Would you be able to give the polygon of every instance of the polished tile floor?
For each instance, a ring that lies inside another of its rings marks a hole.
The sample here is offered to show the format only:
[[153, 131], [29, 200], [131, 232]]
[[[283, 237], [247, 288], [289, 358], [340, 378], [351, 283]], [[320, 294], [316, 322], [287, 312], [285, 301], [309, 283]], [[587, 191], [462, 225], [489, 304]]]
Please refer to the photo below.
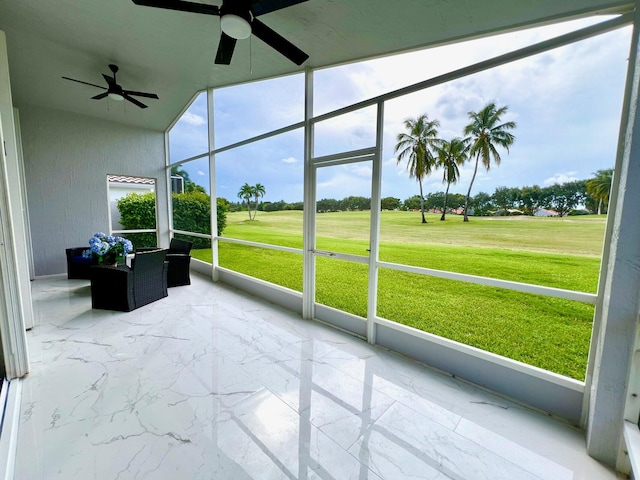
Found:
[[585, 454], [583, 434], [578, 430], [321, 324], [301, 320], [297, 315], [194, 274], [192, 286], [169, 289], [169, 297], [129, 313], [91, 310], [88, 283], [56, 275], [32, 282], [38, 325], [28, 333], [32, 372], [24, 382], [15, 479], [20, 480], [47, 479], [302, 479], [561, 480], [616, 479], [616, 475]]

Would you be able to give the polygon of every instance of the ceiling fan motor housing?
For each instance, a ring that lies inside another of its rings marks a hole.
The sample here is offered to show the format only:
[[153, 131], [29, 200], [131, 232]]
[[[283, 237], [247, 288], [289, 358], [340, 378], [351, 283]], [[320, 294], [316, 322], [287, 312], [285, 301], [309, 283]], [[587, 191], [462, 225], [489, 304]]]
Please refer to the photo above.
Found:
[[220, 10], [221, 20], [221, 28], [223, 32], [235, 39], [246, 39], [252, 34], [251, 24], [252, 18], [249, 8], [241, 4], [230, 4], [230, 2], [224, 2]]

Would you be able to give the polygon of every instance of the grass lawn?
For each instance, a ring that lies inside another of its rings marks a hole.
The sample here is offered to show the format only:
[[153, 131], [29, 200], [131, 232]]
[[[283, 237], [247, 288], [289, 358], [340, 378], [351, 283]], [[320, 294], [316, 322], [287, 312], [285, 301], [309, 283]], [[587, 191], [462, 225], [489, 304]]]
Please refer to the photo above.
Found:
[[[432, 333], [581, 380], [584, 376], [591, 332], [593, 307], [582, 303], [394, 271], [380, 269], [377, 315]], [[466, 225], [459, 216], [448, 216], [445, 222], [439, 222], [439, 215], [428, 215], [428, 224], [420, 224], [420, 214], [415, 212], [382, 212], [380, 260], [574, 290], [595, 292], [605, 225], [605, 216], [570, 217], [566, 219], [526, 217], [495, 217], [473, 218]], [[220, 265], [295, 290], [302, 291], [302, 255], [221, 242], [219, 252]], [[317, 302], [365, 317], [366, 313], [367, 270], [365, 265], [325, 258], [317, 258]], [[246, 220], [246, 212], [229, 213], [224, 236], [292, 247], [302, 248], [302, 212], [285, 212], [259, 212], [255, 222]], [[341, 212], [317, 215], [318, 249], [365, 255], [368, 247], [368, 212]], [[194, 257], [211, 262], [211, 250], [193, 251]]]
[[[396, 212], [384, 211], [381, 215], [381, 244], [389, 243], [469, 246], [599, 257], [601, 253], [606, 215], [592, 215], [562, 218], [524, 217], [470, 217], [470, 222], [465, 224], [461, 216], [449, 215], [444, 222], [439, 221], [440, 215], [427, 214], [428, 224], [421, 224], [419, 212]], [[248, 221], [246, 212], [229, 212], [224, 236], [249, 240], [260, 238], [261, 242], [302, 248], [303, 215], [301, 211], [286, 211], [282, 212], [259, 212], [256, 220]], [[318, 248], [323, 248], [322, 243], [325, 239], [369, 240], [369, 212], [337, 212], [318, 214], [317, 220]]]

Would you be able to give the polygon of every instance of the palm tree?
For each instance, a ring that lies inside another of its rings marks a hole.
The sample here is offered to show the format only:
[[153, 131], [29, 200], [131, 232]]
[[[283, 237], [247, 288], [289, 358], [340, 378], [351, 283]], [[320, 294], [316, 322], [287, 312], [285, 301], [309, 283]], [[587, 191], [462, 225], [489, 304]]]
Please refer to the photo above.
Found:
[[424, 198], [422, 184], [423, 179], [431, 173], [435, 166], [435, 158], [431, 150], [441, 142], [437, 137], [437, 130], [440, 125], [437, 120], [429, 120], [427, 114], [422, 114], [418, 118], [414, 119], [409, 118], [404, 121], [404, 125], [409, 133], [401, 133], [397, 135], [397, 143], [395, 147], [395, 151], [398, 155], [397, 160], [398, 165], [401, 161], [406, 159], [410, 178], [416, 178], [419, 184], [420, 194], [420, 200], [422, 219], [422, 223], [427, 223], [424, 212]]
[[249, 219], [252, 220], [251, 211], [250, 201], [254, 194], [254, 188], [247, 183], [245, 183], [241, 188], [237, 195], [241, 199], [246, 202], [249, 215]]
[[501, 160], [500, 155], [496, 147], [502, 147], [509, 151], [509, 147], [514, 143], [516, 137], [507, 131], [516, 128], [516, 123], [512, 121], [501, 123], [501, 118], [508, 110], [507, 106], [497, 108], [494, 102], [490, 102], [478, 112], [468, 112], [471, 123], [466, 126], [463, 132], [470, 142], [469, 158], [475, 157], [475, 167], [466, 198], [464, 210], [464, 222], [468, 222], [468, 208], [471, 191], [477, 172], [480, 158], [486, 171], [490, 170], [491, 160], [493, 158], [495, 165], [499, 165]]
[[602, 204], [607, 205], [609, 201], [610, 190], [612, 181], [613, 169], [607, 169], [603, 170], [599, 170], [595, 173], [595, 177], [586, 181], [587, 193], [593, 197], [594, 199], [598, 201], [597, 214], [600, 215], [602, 210]]
[[467, 161], [467, 157], [470, 146], [468, 142], [463, 139], [457, 137], [449, 141], [442, 141], [440, 145], [436, 147], [438, 157], [437, 159], [438, 167], [443, 167], [443, 183], [447, 183], [444, 199], [444, 208], [440, 220], [444, 222], [446, 215], [448, 193], [451, 184], [457, 182], [460, 176], [459, 167]]
[[266, 193], [265, 187], [262, 184], [258, 183], [253, 187], [253, 193], [255, 202], [254, 209], [254, 220], [257, 213], [258, 203], [260, 197], [264, 197]]

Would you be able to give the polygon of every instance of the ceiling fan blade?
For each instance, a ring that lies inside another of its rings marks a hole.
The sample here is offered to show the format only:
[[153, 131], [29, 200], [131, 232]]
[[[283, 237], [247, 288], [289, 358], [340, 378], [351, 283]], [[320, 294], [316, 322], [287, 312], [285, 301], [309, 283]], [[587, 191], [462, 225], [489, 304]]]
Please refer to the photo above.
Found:
[[123, 97], [130, 102], [141, 108], [147, 108], [147, 105], [144, 104], [140, 102], [136, 99], [123, 92]]
[[108, 96], [108, 92], [104, 92], [102, 93], [97, 95], [93, 97], [90, 98], [95, 99], [97, 100], [102, 99]]
[[215, 64], [229, 65], [231, 61], [234, 50], [237, 40], [223, 32], [221, 32], [221, 36], [215, 60]]
[[103, 86], [101, 86], [86, 82], [62, 76], [64, 77], [61, 78], [65, 79], [79, 83], [95, 87], [106, 90], [107, 88]]
[[132, 0], [136, 5], [153, 7], [174, 10], [204, 14], [215, 15], [220, 16], [219, 6], [178, 0]]
[[304, 52], [259, 20], [253, 19], [251, 24], [252, 28], [252, 32], [254, 35], [293, 62], [297, 65], [300, 65], [306, 61], [310, 56]]
[[291, 6], [308, 1], [306, 0], [252, 0], [250, 7], [252, 14], [253, 12], [254, 17], [282, 9]]
[[102, 74], [103, 77], [107, 83], [110, 89], [117, 85], [116, 84], [114, 78], [111, 77], [105, 74]]
[[123, 90], [123, 94], [138, 96], [149, 98], [157, 99], [160, 98], [156, 95], [158, 94], [151, 93], [139, 92], [127, 90]]

